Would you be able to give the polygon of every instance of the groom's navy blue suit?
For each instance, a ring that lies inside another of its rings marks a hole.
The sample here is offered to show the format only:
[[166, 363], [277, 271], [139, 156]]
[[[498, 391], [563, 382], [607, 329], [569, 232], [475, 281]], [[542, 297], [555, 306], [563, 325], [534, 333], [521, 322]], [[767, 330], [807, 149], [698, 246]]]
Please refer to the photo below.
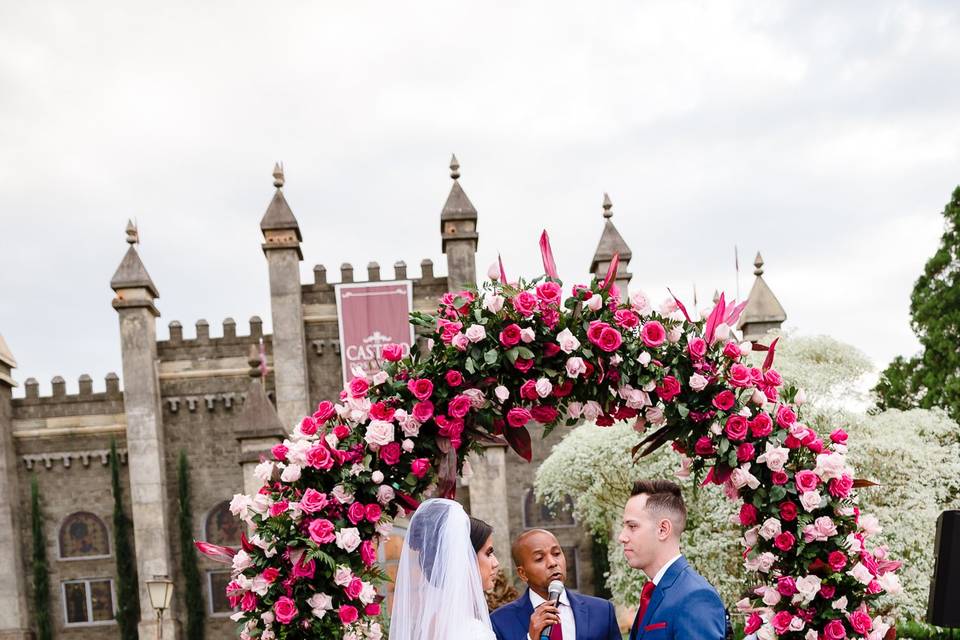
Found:
[[629, 640], [661, 640], [672, 639], [695, 640], [723, 640], [726, 632], [726, 614], [721, 599], [713, 587], [688, 564], [684, 557], [680, 556], [666, 571], [653, 591], [643, 619], [634, 621]]
[[[617, 623], [613, 606], [610, 602], [602, 599], [577, 593], [567, 589], [566, 594], [573, 612], [576, 629], [576, 638], [563, 640], [621, 640], [621, 634]], [[529, 624], [534, 611], [529, 595], [529, 591], [525, 591], [518, 599], [495, 610], [491, 615], [491, 621], [498, 640], [527, 640]]]

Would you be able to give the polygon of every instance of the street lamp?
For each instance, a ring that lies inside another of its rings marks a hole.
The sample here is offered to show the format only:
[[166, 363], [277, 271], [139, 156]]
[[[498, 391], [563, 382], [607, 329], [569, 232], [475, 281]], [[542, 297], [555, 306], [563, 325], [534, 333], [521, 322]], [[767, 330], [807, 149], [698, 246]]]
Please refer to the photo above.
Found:
[[173, 591], [173, 583], [167, 576], [162, 575], [146, 581], [147, 588], [152, 607], [157, 611], [157, 640], [162, 640], [162, 620], [164, 611], [169, 608]]

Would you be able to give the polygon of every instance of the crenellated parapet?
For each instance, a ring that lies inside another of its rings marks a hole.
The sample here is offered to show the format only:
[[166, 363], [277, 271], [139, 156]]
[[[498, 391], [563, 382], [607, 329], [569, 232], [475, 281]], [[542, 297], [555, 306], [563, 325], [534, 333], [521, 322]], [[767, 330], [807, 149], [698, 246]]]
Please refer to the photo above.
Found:
[[[313, 268], [315, 282], [301, 285], [303, 303], [305, 308], [305, 322], [319, 322], [318, 315], [322, 315], [324, 320], [335, 320], [336, 312], [335, 287], [340, 284], [351, 284], [359, 282], [377, 282], [412, 281], [415, 308], [433, 310], [436, 306], [437, 299], [448, 291], [448, 276], [437, 276], [434, 272], [434, 262], [426, 257], [420, 263], [420, 277], [411, 277], [408, 272], [408, 267], [406, 261], [398, 260], [393, 265], [393, 273], [391, 278], [385, 278], [379, 263], [375, 262], [368, 263], [366, 280], [356, 279], [353, 264], [343, 263], [340, 267], [340, 281], [329, 282], [326, 267], [320, 263]], [[324, 313], [317, 314], [317, 306], [325, 306]], [[421, 301], [429, 301], [428, 305]]]
[[[170, 351], [174, 349], [194, 349], [200, 347], [220, 347], [239, 346], [238, 355], [244, 355], [250, 344], [258, 344], [263, 337], [263, 324], [260, 316], [252, 316], [248, 321], [247, 333], [243, 335], [238, 335], [236, 321], [232, 318], [226, 318], [221, 322], [220, 336], [211, 336], [209, 322], [203, 318], [195, 322], [194, 337], [184, 337], [183, 325], [177, 320], [171, 321], [168, 325], [168, 340], [158, 340], [157, 345], [161, 360], [169, 359]], [[204, 354], [203, 357], [210, 357]]]
[[13, 399], [14, 407], [63, 405], [63, 407], [85, 403], [117, 402], [122, 403], [123, 395], [120, 389], [119, 377], [116, 373], [110, 372], [104, 377], [104, 386], [102, 391], [96, 391], [92, 377], [86, 373], [78, 377], [76, 393], [68, 393], [66, 381], [62, 376], [54, 376], [51, 380], [51, 395], [40, 396], [40, 383], [34, 378], [27, 378], [23, 383], [24, 395]]

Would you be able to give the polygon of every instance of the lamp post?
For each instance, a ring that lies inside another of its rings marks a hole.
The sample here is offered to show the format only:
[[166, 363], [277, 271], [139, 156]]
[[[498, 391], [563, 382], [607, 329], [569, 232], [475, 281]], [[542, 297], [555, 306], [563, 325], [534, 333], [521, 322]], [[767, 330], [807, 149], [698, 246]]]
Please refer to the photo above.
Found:
[[168, 609], [172, 598], [173, 588], [173, 583], [168, 576], [156, 576], [151, 580], [146, 581], [147, 588], [152, 607], [157, 611], [157, 640], [162, 640], [162, 620], [164, 611]]

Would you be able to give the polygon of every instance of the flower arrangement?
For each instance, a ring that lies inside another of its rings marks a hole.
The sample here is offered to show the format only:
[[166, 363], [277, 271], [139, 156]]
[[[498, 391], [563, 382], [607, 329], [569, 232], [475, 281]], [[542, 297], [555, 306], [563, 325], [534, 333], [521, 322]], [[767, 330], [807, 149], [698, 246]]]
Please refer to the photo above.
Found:
[[399, 512], [413, 510], [424, 495], [452, 496], [467, 453], [481, 450], [483, 441], [503, 441], [529, 461], [532, 427], [547, 433], [556, 425], [591, 420], [601, 427], [628, 420], [645, 437], [633, 451], [642, 456], [671, 441], [684, 467], [739, 501], [746, 567], [762, 585], [738, 606], [749, 616], [747, 628], [766, 638], [882, 638], [887, 625], [869, 609], [874, 598], [899, 589], [895, 562], [868, 541], [877, 528], [876, 519], [859, 513], [854, 496], [855, 481], [846, 460], [846, 433], [836, 429], [825, 439], [801, 421], [795, 393], [773, 368], [774, 343], [761, 367], [748, 366], [744, 359], [756, 346], [737, 340], [734, 327], [745, 304], [727, 304], [722, 296], [706, 320], [694, 320], [674, 297], [655, 308], [640, 290], [622, 299], [613, 282], [619, 264], [615, 257], [604, 280], [576, 286], [565, 298], [545, 235], [541, 239], [546, 276], [509, 283], [502, 266], [480, 289], [445, 294], [435, 315], [413, 313], [411, 322], [434, 333], [424, 349], [414, 348], [406, 358], [396, 344], [383, 350], [383, 370], [371, 377], [358, 370], [337, 403], [324, 401], [255, 470], [264, 487], [254, 496], [236, 495], [230, 507], [251, 531], [238, 552], [198, 542], [202, 551], [231, 560], [235, 577], [227, 588], [243, 638], [382, 638], [376, 585], [386, 578], [376, 563], [376, 545]]

